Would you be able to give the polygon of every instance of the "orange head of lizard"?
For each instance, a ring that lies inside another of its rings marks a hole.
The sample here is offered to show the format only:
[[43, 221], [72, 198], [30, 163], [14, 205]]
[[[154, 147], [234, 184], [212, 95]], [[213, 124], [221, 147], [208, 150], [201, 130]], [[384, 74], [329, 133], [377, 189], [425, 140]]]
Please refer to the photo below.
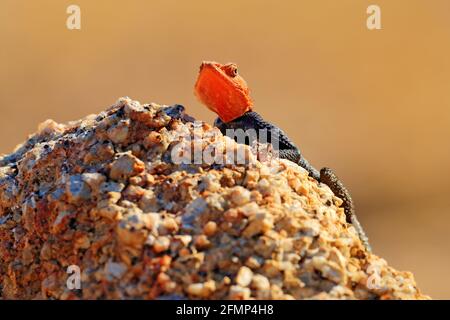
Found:
[[194, 90], [196, 95], [202, 103], [217, 114], [222, 121], [227, 122], [231, 121], [241, 116], [252, 108], [252, 101], [249, 95], [249, 89], [244, 79], [238, 74], [236, 64], [230, 63], [223, 65], [219, 63], [206, 61], [201, 64], [197, 81]]

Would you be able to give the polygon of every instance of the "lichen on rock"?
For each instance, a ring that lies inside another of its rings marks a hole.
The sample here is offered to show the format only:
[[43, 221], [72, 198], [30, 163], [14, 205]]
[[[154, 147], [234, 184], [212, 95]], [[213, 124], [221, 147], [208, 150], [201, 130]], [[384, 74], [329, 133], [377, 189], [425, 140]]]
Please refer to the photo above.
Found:
[[[143, 105], [128, 98], [121, 98], [114, 106], [99, 114], [66, 125], [47, 121], [23, 144], [11, 154], [0, 157], [0, 297], [4, 299], [245, 299], [424, 299], [410, 272], [400, 272], [387, 265], [386, 261], [366, 251], [352, 225], [347, 223], [341, 201], [328, 187], [310, 178], [305, 170], [286, 160], [258, 159], [247, 146], [238, 145], [206, 123], [195, 123], [173, 116], [168, 107], [155, 104]], [[174, 156], [189, 160], [192, 145], [224, 162], [175, 162]], [[81, 272], [81, 287], [78, 291], [67, 286], [69, 266], [77, 266]], [[227, 147], [235, 151], [244, 150], [242, 164], [230, 162]]]

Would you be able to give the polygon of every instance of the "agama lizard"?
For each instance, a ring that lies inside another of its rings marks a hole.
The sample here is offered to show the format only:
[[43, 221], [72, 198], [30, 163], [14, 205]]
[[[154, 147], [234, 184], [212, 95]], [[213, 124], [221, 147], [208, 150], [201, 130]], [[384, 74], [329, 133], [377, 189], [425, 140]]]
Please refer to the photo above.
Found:
[[[240, 129], [244, 130], [253, 129], [256, 133], [256, 139], [260, 140], [259, 132], [262, 128], [272, 132], [272, 139], [274, 132], [278, 141], [278, 150], [280, 158], [287, 159], [299, 165], [308, 171], [309, 175], [316, 180], [327, 185], [333, 192], [338, 197], [342, 199], [347, 222], [353, 224], [361, 240], [369, 252], [371, 249], [368, 239], [356, 216], [355, 211], [354, 204], [349, 192], [330, 168], [323, 168], [319, 171], [314, 168], [303, 156], [298, 148], [287, 136], [280, 128], [266, 121], [257, 113], [252, 110], [253, 103], [249, 95], [249, 89], [246, 82], [238, 73], [236, 64], [230, 63], [223, 65], [216, 62], [203, 62], [201, 66], [198, 78], [195, 87], [195, 93], [199, 100], [219, 116], [215, 121], [214, 125], [219, 128], [222, 133], [226, 136], [227, 129]], [[245, 141], [252, 146], [253, 141]], [[265, 141], [273, 144], [269, 136], [269, 141]]]

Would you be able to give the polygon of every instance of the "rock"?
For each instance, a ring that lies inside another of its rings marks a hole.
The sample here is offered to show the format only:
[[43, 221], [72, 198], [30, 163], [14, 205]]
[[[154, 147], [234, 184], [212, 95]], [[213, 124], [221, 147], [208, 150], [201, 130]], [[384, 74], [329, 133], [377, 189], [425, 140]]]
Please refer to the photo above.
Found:
[[246, 287], [251, 283], [252, 279], [253, 273], [251, 269], [245, 266], [242, 266], [239, 270], [236, 277], [236, 283], [241, 286], [244, 287]]
[[122, 120], [120, 121], [115, 125], [108, 129], [107, 133], [108, 137], [113, 143], [118, 144], [125, 142], [127, 139], [129, 131], [130, 119], [125, 119], [127, 120]]
[[74, 176], [70, 176], [66, 185], [66, 190], [68, 201], [71, 203], [77, 203], [89, 199], [91, 195], [90, 193], [91, 191], [88, 185], [83, 180], [81, 175], [72, 175]]
[[124, 154], [119, 155], [118, 159], [113, 162], [111, 166], [110, 178], [117, 181], [125, 181], [129, 178], [136, 175], [144, 170], [144, 163], [137, 158], [129, 152]]
[[267, 232], [273, 228], [273, 216], [268, 213], [259, 213], [250, 217], [249, 222], [249, 224], [242, 233], [242, 237], [243, 236], [247, 238], [250, 238], [258, 234]]
[[168, 237], [162, 236], [157, 238], [156, 238], [153, 243], [153, 249], [156, 253], [160, 253], [169, 249], [170, 245], [170, 240]]
[[[48, 121], [12, 154], [0, 157], [0, 299], [185, 299], [427, 299], [420, 292], [411, 273], [398, 271], [389, 266], [386, 261], [366, 251], [352, 225], [346, 222], [341, 200], [334, 196], [328, 187], [310, 178], [305, 170], [288, 161], [254, 155], [249, 147], [237, 144], [209, 125], [178, 116], [180, 109], [153, 104], [143, 105], [128, 98], [121, 98], [114, 106], [98, 115], [67, 124]], [[66, 286], [69, 267], [77, 266], [81, 272], [81, 290], [72, 291]], [[234, 151], [243, 151], [240, 165], [232, 161]], [[215, 156], [207, 161], [194, 162], [206, 154]]]
[[229, 296], [228, 298], [232, 300], [246, 300], [250, 298], [251, 296], [251, 290], [248, 288], [243, 287], [238, 285], [233, 285], [235, 286], [231, 286], [229, 290]]

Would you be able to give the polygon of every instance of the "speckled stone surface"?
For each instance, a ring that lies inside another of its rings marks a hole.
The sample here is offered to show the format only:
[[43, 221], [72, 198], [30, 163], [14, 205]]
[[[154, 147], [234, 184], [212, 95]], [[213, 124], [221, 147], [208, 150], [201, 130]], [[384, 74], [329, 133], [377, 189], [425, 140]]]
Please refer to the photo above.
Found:
[[[429, 298], [420, 293], [411, 273], [394, 270], [382, 259], [366, 251], [353, 227], [346, 222], [341, 199], [334, 196], [328, 187], [310, 178], [305, 170], [286, 160], [256, 158], [248, 146], [238, 145], [207, 124], [186, 122], [169, 116], [166, 107], [155, 104], [143, 105], [128, 98], [122, 98], [104, 113], [66, 124], [58, 124], [50, 120], [41, 125], [38, 131], [11, 154], [0, 157], [0, 297], [4, 299], [235, 299], [420, 299]], [[194, 145], [204, 151], [214, 147], [214, 156], [227, 161], [229, 148], [243, 151], [244, 164], [204, 162], [191, 164], [174, 162], [174, 155], [189, 156], [186, 152]], [[68, 283], [70, 266], [77, 266], [81, 273], [81, 289], [72, 289]]]

